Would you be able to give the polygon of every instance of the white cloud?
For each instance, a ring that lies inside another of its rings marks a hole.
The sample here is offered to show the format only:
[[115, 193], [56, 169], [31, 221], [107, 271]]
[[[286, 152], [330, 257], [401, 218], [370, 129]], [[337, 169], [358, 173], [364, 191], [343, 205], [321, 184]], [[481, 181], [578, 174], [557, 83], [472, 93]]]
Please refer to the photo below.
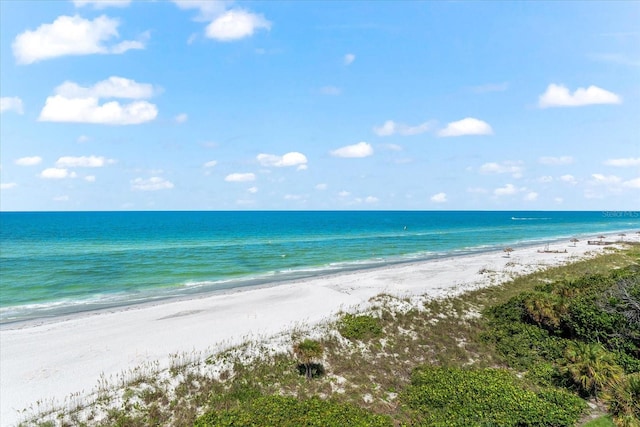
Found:
[[534, 191], [527, 193], [524, 198], [525, 201], [534, 201], [538, 199], [539, 194], [536, 192], [532, 192]]
[[574, 185], [578, 182], [577, 181], [573, 175], [569, 174], [561, 175], [559, 179], [564, 182]]
[[517, 194], [519, 190], [513, 185], [511, 184], [507, 184], [503, 187], [501, 187], [494, 189], [493, 193], [497, 196], [503, 196], [512, 195]]
[[346, 197], [350, 196], [351, 193], [345, 190], [343, 190], [338, 193], [338, 196], [342, 197]]
[[432, 122], [425, 122], [415, 126], [411, 126], [401, 123], [397, 123], [392, 120], [388, 120], [381, 126], [374, 126], [373, 129], [374, 133], [379, 136], [390, 136], [396, 134], [400, 135], [405, 136], [417, 135], [428, 131], [432, 128], [433, 124]]
[[435, 203], [443, 203], [447, 202], [447, 194], [443, 192], [442, 192], [432, 195], [430, 199], [430, 200]]
[[47, 168], [40, 173], [40, 177], [44, 179], [54, 179], [75, 178], [76, 174], [73, 172], [69, 172], [68, 169], [62, 168]]
[[92, 20], [88, 20], [77, 15], [73, 16], [60, 16], [52, 24], [44, 24], [33, 31], [28, 30], [18, 35], [12, 44], [14, 56], [19, 64], [29, 64], [39, 61], [68, 55], [109, 54], [120, 54], [132, 49], [144, 49], [145, 45], [144, 39], [148, 37], [148, 33], [137, 41], [126, 41], [113, 45], [108, 45], [104, 43], [119, 36], [118, 29], [119, 21], [103, 15]]
[[304, 200], [305, 196], [301, 195], [290, 194], [286, 194], [283, 198], [286, 200], [295, 201]]
[[182, 124], [188, 121], [188, 115], [185, 113], [181, 113], [174, 117], [175, 122], [179, 124]]
[[61, 168], [69, 168], [78, 167], [91, 168], [102, 167], [108, 164], [116, 163], [113, 159], [107, 159], [104, 157], [95, 156], [82, 156], [78, 157], [66, 156], [60, 157], [56, 162], [56, 167]]
[[554, 200], [555, 203], [560, 204], [564, 202], [564, 199], [561, 197], [555, 197]]
[[341, 94], [342, 92], [340, 88], [333, 86], [325, 86], [321, 88], [320, 89], [320, 93], [324, 95], [337, 96]]
[[256, 14], [240, 9], [236, 9], [227, 11], [212, 21], [206, 28], [206, 36], [224, 42], [237, 40], [254, 35], [255, 31], [261, 29], [270, 30], [272, 24], [261, 15]]
[[371, 145], [365, 142], [359, 142], [359, 143], [352, 145], [342, 147], [337, 149], [330, 152], [331, 155], [335, 157], [348, 158], [360, 158], [367, 157], [373, 155], [373, 149]]
[[301, 153], [297, 152], [290, 152], [281, 156], [269, 154], [259, 154], [257, 157], [258, 162], [265, 167], [286, 167], [297, 166], [300, 170], [304, 169], [307, 163], [307, 159], [305, 155]]
[[115, 98], [138, 99], [145, 99], [153, 97], [159, 90], [154, 88], [153, 85], [145, 83], [139, 83], [133, 80], [116, 76], [112, 76], [107, 79], [98, 82], [92, 86], [87, 87], [83, 87], [74, 82], [66, 81], [54, 89], [54, 94], [62, 96], [66, 98]]
[[225, 177], [225, 181], [230, 182], [247, 182], [254, 181], [255, 179], [255, 174], [253, 173], [234, 173], [230, 174]]
[[179, 8], [184, 10], [195, 9], [199, 11], [199, 15], [194, 19], [197, 21], [208, 21], [213, 19], [224, 12], [228, 3], [232, 3], [232, 1], [206, 0], [172, 0]]
[[551, 176], [542, 176], [538, 178], [537, 181], [541, 183], [549, 183], [553, 181], [553, 177]]
[[621, 167], [633, 167], [640, 166], [640, 157], [636, 158], [627, 158], [609, 159], [604, 162], [604, 164], [608, 166]]
[[541, 157], [538, 159], [540, 164], [549, 165], [565, 165], [572, 164], [574, 161], [573, 157], [569, 156], [565, 156], [557, 157], [545, 156], [547, 157]]
[[204, 163], [203, 167], [207, 168], [211, 168], [216, 166], [219, 163], [215, 160], [212, 160], [205, 163]]
[[383, 146], [388, 150], [393, 151], [403, 151], [403, 147], [397, 144], [387, 144]]
[[324, 191], [328, 188], [327, 184], [323, 183], [322, 183], [315, 185], [315, 189], [319, 191]]
[[131, 189], [135, 191], [154, 191], [170, 189], [174, 188], [174, 184], [171, 182], [160, 177], [152, 177], [148, 179], [140, 178], [136, 178], [130, 181]]
[[640, 189], [640, 177], [626, 181], [623, 182], [623, 186], [625, 187], [637, 189]]
[[485, 194], [489, 191], [484, 188], [478, 187], [471, 187], [466, 189], [466, 191], [473, 194]]
[[128, 7], [132, 0], [72, 0], [76, 8], [77, 7], [82, 7], [88, 5], [92, 5], [96, 9], [103, 9], [109, 7]]
[[91, 140], [91, 138], [85, 135], [82, 135], [78, 137], [77, 140], [78, 143], [85, 143]]
[[0, 190], [8, 190], [17, 187], [17, 183], [13, 182], [8, 182], [10, 183], [1, 183], [0, 186]]
[[42, 158], [38, 156], [33, 156], [29, 157], [23, 157], [15, 160], [15, 164], [21, 166], [32, 166], [40, 164], [42, 162]]
[[572, 95], [569, 91], [568, 88], [562, 85], [550, 84], [545, 92], [539, 98], [538, 104], [540, 108], [561, 107], [570, 107], [583, 106], [597, 104], [619, 104], [623, 101], [619, 95], [593, 85], [586, 88], [577, 88]]
[[63, 195], [61, 196], [57, 196], [52, 199], [54, 201], [62, 202], [66, 202], [70, 200], [70, 197], [67, 195]]
[[24, 113], [23, 104], [22, 100], [18, 97], [0, 97], [0, 113], [8, 112], [9, 111], [13, 111], [21, 115]]
[[253, 186], [246, 190], [250, 193], [253, 194], [254, 194], [258, 192], [258, 187]]
[[156, 106], [146, 101], [137, 101], [127, 104], [121, 104], [115, 100], [100, 105], [97, 98], [67, 98], [58, 94], [47, 99], [38, 119], [40, 121], [83, 123], [117, 125], [126, 125], [139, 124], [151, 121], [157, 117], [158, 111]]
[[96, 178], [96, 177], [92, 175], [89, 175], [84, 177], [84, 180], [88, 182], [95, 182]]
[[493, 130], [489, 124], [481, 120], [474, 118], [465, 118], [455, 122], [448, 123], [446, 127], [438, 132], [438, 136], [443, 137], [454, 137], [468, 135], [489, 135], [493, 134]]
[[370, 204], [379, 202], [379, 199], [377, 197], [373, 196], [367, 196], [364, 200], [365, 203], [369, 203]]
[[614, 175], [608, 175], [608, 176], [601, 174], [592, 174], [593, 181], [592, 182], [596, 184], [602, 184], [609, 185], [614, 184], [618, 184], [623, 180], [619, 177]]
[[350, 53], [344, 55], [344, 63], [345, 65], [349, 65], [353, 63], [355, 61], [356, 57], [354, 54]]
[[483, 174], [497, 174], [510, 173], [515, 178], [521, 178], [524, 168], [521, 161], [505, 161], [499, 164], [495, 162], [485, 163], [480, 167], [479, 172]]

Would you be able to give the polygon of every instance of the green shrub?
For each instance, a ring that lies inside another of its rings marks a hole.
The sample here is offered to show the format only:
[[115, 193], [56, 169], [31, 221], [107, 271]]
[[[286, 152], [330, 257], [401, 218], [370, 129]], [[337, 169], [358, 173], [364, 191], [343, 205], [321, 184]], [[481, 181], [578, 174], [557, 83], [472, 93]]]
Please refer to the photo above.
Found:
[[341, 335], [346, 338], [352, 340], [364, 340], [382, 336], [382, 328], [380, 319], [367, 315], [357, 315], [347, 314], [342, 317], [337, 326]]
[[391, 427], [392, 423], [389, 417], [370, 413], [363, 409], [352, 405], [339, 403], [314, 397], [306, 400], [300, 400], [293, 397], [274, 396], [261, 397], [241, 407], [223, 411], [207, 413], [196, 420], [194, 427], [239, 427], [246, 426], [277, 427]]
[[408, 406], [415, 411], [415, 425], [434, 426], [460, 426], [483, 425], [516, 426], [571, 426], [575, 424], [584, 408], [584, 402], [568, 392], [556, 389], [546, 389], [537, 393], [525, 388], [523, 382], [504, 370], [490, 369], [475, 370], [456, 368], [444, 368], [427, 366], [413, 372], [411, 384], [402, 397]]

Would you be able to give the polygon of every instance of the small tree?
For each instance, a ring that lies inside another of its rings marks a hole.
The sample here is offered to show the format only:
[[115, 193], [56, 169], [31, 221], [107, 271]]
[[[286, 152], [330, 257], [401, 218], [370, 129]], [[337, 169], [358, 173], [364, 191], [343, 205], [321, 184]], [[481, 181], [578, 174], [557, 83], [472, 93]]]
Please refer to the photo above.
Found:
[[323, 353], [323, 348], [320, 342], [306, 338], [304, 341], [294, 344], [293, 349], [294, 353], [304, 366], [307, 380], [312, 379], [312, 370], [313, 360], [321, 357]]
[[612, 353], [607, 352], [601, 344], [597, 343], [586, 343], [578, 341], [569, 345], [565, 352], [565, 357], [567, 361], [565, 368], [566, 371], [576, 384], [586, 393], [593, 396], [598, 400], [599, 393], [612, 381], [618, 381], [623, 374], [622, 368], [616, 364]]

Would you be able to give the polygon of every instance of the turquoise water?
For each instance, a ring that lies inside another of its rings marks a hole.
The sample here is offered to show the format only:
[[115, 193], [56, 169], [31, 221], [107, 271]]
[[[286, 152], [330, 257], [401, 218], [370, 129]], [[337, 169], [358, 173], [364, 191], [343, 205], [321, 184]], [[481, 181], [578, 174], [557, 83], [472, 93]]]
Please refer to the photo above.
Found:
[[130, 304], [203, 292], [208, 292], [401, 262], [491, 250], [507, 245], [518, 245], [614, 231], [640, 229], [640, 212], [472, 212], [468, 211], [408, 212], [323, 212], [81, 212], [59, 213], [0, 213], [0, 323], [5, 323]]

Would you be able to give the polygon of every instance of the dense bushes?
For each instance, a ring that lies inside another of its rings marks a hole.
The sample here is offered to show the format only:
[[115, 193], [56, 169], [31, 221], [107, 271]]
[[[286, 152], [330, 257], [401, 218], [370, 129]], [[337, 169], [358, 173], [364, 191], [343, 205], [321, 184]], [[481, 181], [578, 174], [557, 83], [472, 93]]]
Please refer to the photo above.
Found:
[[217, 412], [213, 411], [204, 415], [197, 420], [194, 427], [222, 427], [233, 426], [237, 427], [246, 426], [279, 427], [392, 427], [391, 419], [386, 416], [372, 414], [361, 408], [351, 405], [324, 400], [314, 397], [303, 401], [293, 397], [273, 396], [264, 396], [236, 408]]
[[576, 423], [585, 406], [581, 399], [565, 391], [549, 388], [536, 392], [526, 389], [524, 383], [505, 370], [491, 369], [477, 370], [426, 366], [413, 372], [411, 384], [404, 396], [408, 406], [416, 412], [416, 424], [427, 426], [460, 426], [483, 425], [516, 426], [570, 426]]
[[338, 323], [338, 329], [341, 335], [348, 339], [355, 340], [364, 340], [382, 336], [382, 328], [380, 319], [367, 315], [359, 315], [345, 314]]

